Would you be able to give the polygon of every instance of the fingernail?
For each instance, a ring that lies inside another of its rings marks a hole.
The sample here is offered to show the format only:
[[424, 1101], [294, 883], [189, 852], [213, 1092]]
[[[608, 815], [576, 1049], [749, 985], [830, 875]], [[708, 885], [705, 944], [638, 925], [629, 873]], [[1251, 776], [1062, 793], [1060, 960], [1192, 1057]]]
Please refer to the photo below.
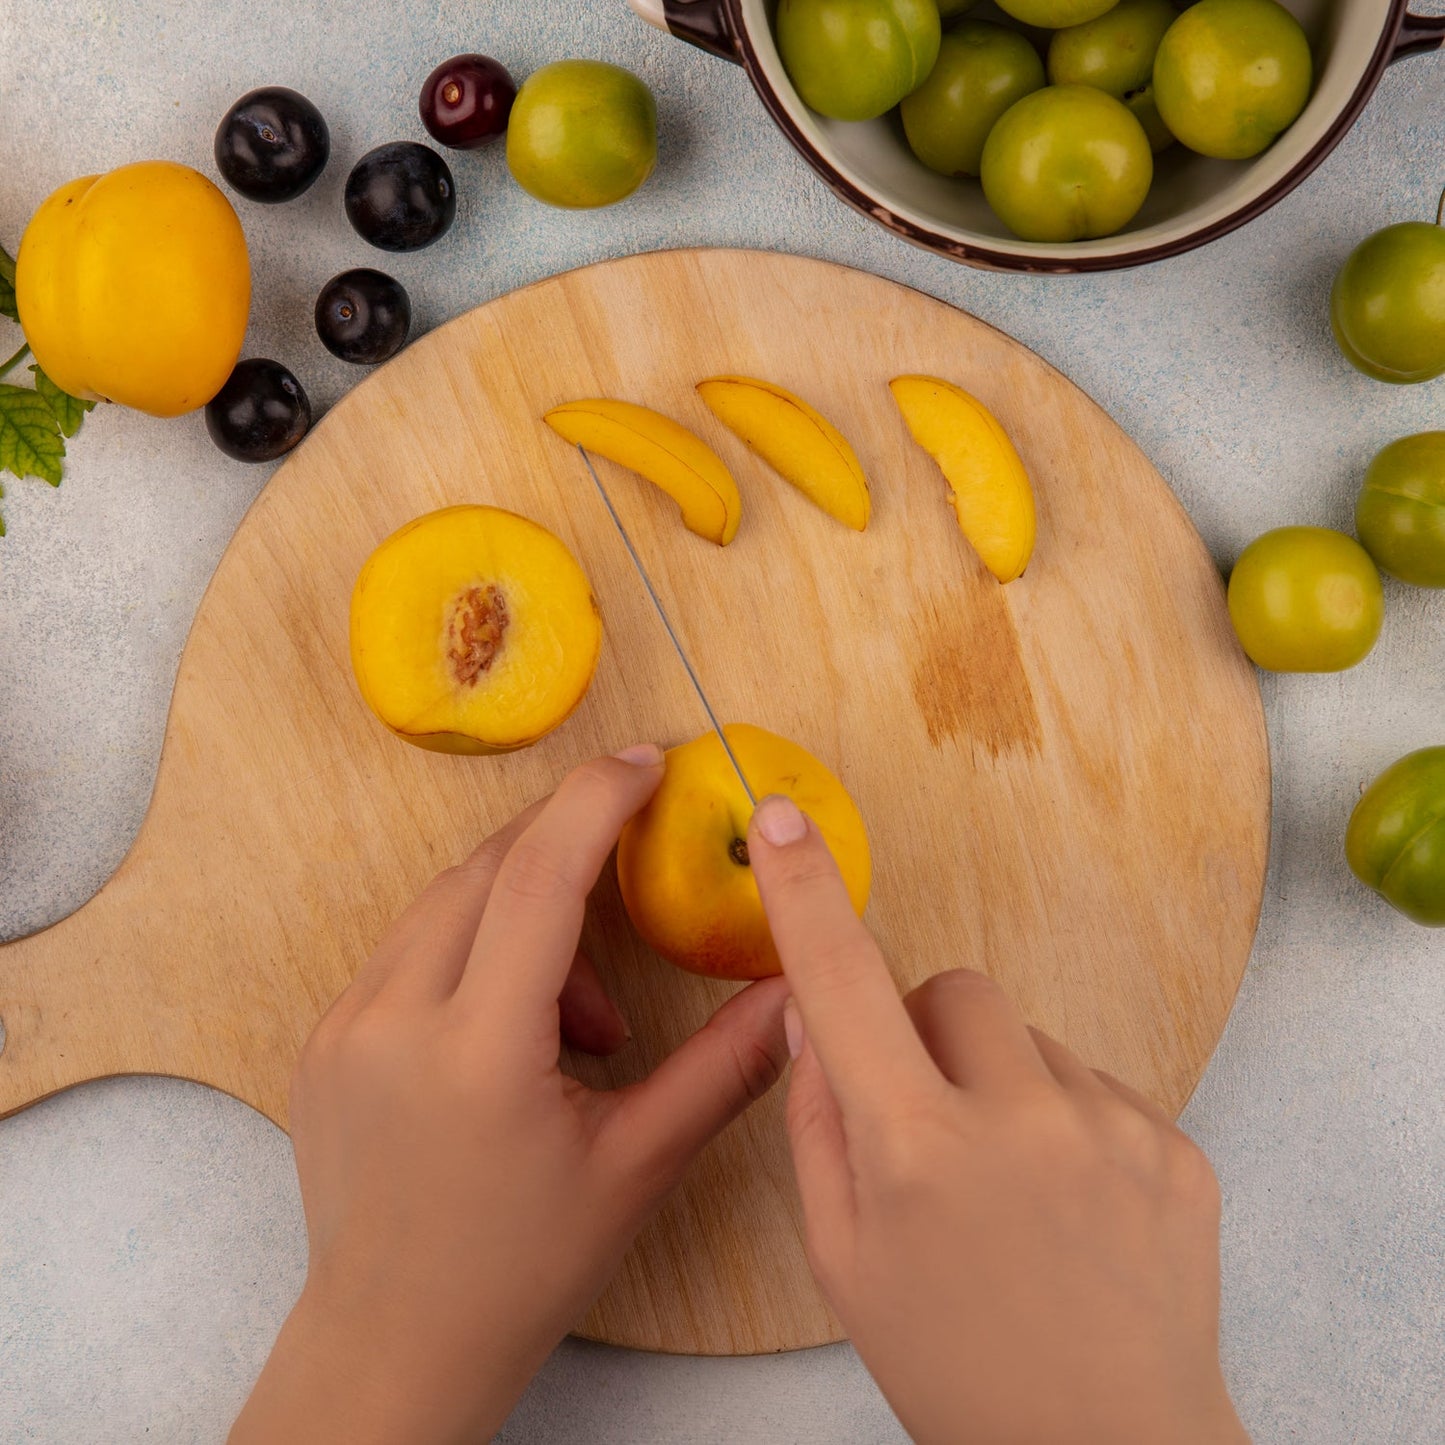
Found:
[[753, 824], [764, 839], [772, 845], [778, 847], [786, 846], [800, 842], [807, 834], [807, 825], [804, 816], [791, 799], [781, 795], [769, 795], [759, 803], [753, 817]]
[[657, 766], [663, 759], [663, 750], [656, 743], [643, 743], [630, 746], [613, 754], [615, 758], [632, 765], [643, 767]]
[[783, 1018], [785, 1032], [790, 1058], [795, 1059], [800, 1055], [804, 1042], [804, 1026], [794, 1000], [790, 997], [785, 1004]]

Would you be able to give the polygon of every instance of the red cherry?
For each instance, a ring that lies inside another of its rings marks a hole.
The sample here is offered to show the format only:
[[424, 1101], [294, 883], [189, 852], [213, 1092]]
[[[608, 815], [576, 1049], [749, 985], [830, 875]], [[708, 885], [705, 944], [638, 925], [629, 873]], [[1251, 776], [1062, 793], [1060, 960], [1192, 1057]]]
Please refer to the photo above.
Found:
[[462, 54], [445, 61], [432, 72], [422, 88], [419, 104], [420, 117], [429, 134], [441, 144], [458, 149], [473, 149], [503, 134], [517, 90], [507, 70], [498, 61], [479, 54]]

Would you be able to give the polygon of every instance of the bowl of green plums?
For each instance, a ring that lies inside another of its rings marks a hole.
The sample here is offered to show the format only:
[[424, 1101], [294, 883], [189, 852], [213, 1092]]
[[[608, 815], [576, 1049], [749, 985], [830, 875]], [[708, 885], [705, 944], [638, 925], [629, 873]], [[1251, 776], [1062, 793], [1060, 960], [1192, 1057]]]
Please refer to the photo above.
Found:
[[837, 196], [904, 239], [967, 264], [1010, 271], [1060, 273], [1117, 269], [1176, 255], [1219, 237], [1261, 214], [1313, 171], [1359, 116], [1389, 63], [1445, 45], [1445, 17], [1410, 15], [1405, 0], [1021, 0], [628, 0], [636, 12], [680, 38], [742, 65], [777, 125]]

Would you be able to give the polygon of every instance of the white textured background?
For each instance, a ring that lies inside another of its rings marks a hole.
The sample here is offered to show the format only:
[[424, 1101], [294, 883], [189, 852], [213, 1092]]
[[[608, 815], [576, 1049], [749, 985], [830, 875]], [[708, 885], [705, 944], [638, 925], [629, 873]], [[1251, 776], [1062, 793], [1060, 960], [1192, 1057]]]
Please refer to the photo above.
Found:
[[[71, 176], [160, 155], [212, 172], [211, 132], [230, 100], [258, 83], [288, 83], [318, 102], [333, 129], [333, 163], [311, 194], [287, 208], [241, 207], [255, 262], [257, 308], [247, 354], [276, 355], [299, 372], [319, 409], [356, 378], [311, 333], [312, 298], [333, 271], [377, 260], [344, 223], [339, 194], [349, 164], [373, 143], [422, 135], [414, 97], [430, 67], [458, 49], [483, 49], [521, 74], [569, 54], [615, 59], [638, 70], [659, 96], [663, 146], [657, 176], [628, 204], [595, 215], [551, 212], [511, 186], [499, 152], [450, 157], [462, 195], [455, 229], [431, 251], [384, 262], [411, 290], [419, 330], [543, 274], [618, 254], [676, 244], [752, 244], [844, 261], [922, 287], [1006, 329], [1059, 366], [1119, 418], [1176, 488], [1221, 564], [1265, 527], [1299, 521], [1348, 527], [1361, 468], [1385, 440], [1445, 423], [1445, 383], [1395, 389], [1360, 378], [1334, 353], [1325, 318], [1328, 280], [1351, 245], [1373, 227], [1431, 212], [1445, 176], [1445, 55], [1413, 59], [1391, 70], [1358, 127], [1305, 185], [1242, 233], [1152, 269], [1081, 280], [986, 276], [913, 251], [834, 203], [770, 127], [739, 72], [646, 30], [618, 1], [400, 0], [0, 0], [0, 238], [12, 252], [33, 206]], [[1184, 1122], [1214, 1158], [1225, 1190], [1225, 1344], [1230, 1385], [1259, 1441], [1438, 1443], [1445, 1430], [1445, 949], [1352, 882], [1340, 853], [1344, 822], [1362, 784], [1401, 752], [1445, 739], [1445, 599], [1388, 584], [1385, 635], [1368, 661], [1346, 676], [1265, 680], [1275, 773], [1275, 843], [1264, 919], [1236, 1011]], [[239, 1404], [303, 1275], [303, 1233], [287, 1140], [244, 1106], [194, 1085], [132, 1079], [82, 1087], [0, 1125], [0, 1442], [216, 1441]], [[210, 445], [198, 416], [166, 423], [112, 409], [88, 422], [59, 493], [33, 481], [8, 487], [0, 555], [0, 938], [28, 932], [80, 905], [117, 865], [139, 825], [152, 784], [174, 669], [201, 590], [266, 471], [230, 465]], [[754, 1361], [669, 1360], [569, 1342], [539, 1379], [502, 1438], [548, 1445], [672, 1442], [892, 1442], [902, 1434], [846, 1346]], [[18, 341], [0, 321], [0, 357]]]

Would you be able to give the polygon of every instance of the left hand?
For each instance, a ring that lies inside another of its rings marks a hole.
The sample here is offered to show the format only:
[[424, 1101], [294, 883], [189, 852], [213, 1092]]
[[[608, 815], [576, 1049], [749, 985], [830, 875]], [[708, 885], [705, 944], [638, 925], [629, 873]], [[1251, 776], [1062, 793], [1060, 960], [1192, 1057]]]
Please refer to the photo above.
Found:
[[538, 1366], [599, 1294], [642, 1225], [708, 1141], [773, 1084], [787, 1058], [781, 1022], [787, 984], [770, 978], [741, 991], [643, 1082], [605, 1093], [586, 1088], [559, 1068], [560, 1037], [592, 1052], [612, 1052], [626, 1040], [626, 1028], [578, 945], [586, 900], [625, 822], [650, 799], [663, 774], [661, 750], [648, 746], [586, 764], [457, 866], [442, 873], [400, 919], [314, 1031], [292, 1079], [291, 1124], [311, 1249], [306, 1285], [232, 1434], [232, 1445], [248, 1442], [448, 1442], [486, 1439], [500, 1426]]

